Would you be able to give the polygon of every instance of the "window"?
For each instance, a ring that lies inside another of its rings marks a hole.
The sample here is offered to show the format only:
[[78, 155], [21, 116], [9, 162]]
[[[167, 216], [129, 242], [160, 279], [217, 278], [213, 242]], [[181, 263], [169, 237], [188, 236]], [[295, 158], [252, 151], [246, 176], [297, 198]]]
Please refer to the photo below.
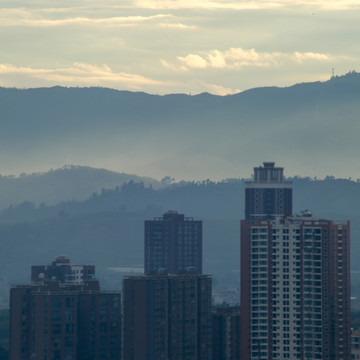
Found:
[[108, 305], [108, 297], [101, 297], [100, 300], [100, 305], [103, 307], [107, 307]]
[[71, 350], [65, 350], [64, 353], [64, 360], [72, 360], [74, 359], [73, 355], [73, 351]]
[[74, 298], [70, 297], [72, 298], [66, 298], [65, 303], [66, 301], [66, 307], [70, 308], [74, 307]]
[[61, 311], [53, 311], [52, 316], [52, 320], [55, 321], [61, 321], [62, 315], [61, 317], [62, 313]]
[[52, 303], [53, 307], [57, 308], [62, 307], [62, 298], [56, 297], [51, 300], [53, 300]]
[[74, 341], [73, 337], [71, 337], [67, 336], [66, 338], [65, 336], [65, 347], [73, 347], [74, 345]]
[[61, 324], [53, 324], [52, 327], [52, 334], [61, 334]]
[[74, 324], [72, 323], [67, 324], [65, 326], [65, 330], [66, 334], [73, 334], [74, 332]]

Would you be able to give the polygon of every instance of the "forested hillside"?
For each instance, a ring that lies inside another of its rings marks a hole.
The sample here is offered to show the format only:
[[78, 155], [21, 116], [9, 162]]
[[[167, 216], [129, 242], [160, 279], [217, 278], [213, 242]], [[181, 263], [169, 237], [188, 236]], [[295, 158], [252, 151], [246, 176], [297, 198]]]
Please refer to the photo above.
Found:
[[[159, 216], [169, 209], [175, 209], [182, 213], [204, 221], [204, 271], [215, 275], [214, 281], [216, 287], [237, 287], [239, 282], [240, 250], [239, 242], [240, 232], [239, 221], [244, 215], [244, 180], [234, 179], [220, 182], [206, 181], [202, 182], [178, 183], [156, 190], [141, 183], [129, 182], [120, 187], [104, 190], [94, 194], [84, 201], [73, 201], [60, 203], [55, 206], [48, 206], [44, 204], [37, 206], [29, 202], [8, 208], [0, 213], [0, 251], [2, 258], [0, 270], [5, 283], [25, 282], [29, 280], [30, 265], [50, 262], [55, 255], [68, 254], [74, 262], [94, 263], [105, 286], [120, 286], [121, 279], [116, 280], [116, 273], [109, 271], [113, 267], [129, 267], [140, 266], [143, 262], [143, 234], [144, 220]], [[343, 179], [335, 179], [330, 177], [324, 180], [317, 180], [306, 178], [294, 178], [294, 213], [309, 208], [316, 216], [337, 219], [350, 219], [352, 223], [352, 268], [355, 272], [360, 270], [356, 259], [360, 254], [360, 245], [358, 240], [360, 233], [360, 183]], [[354, 289], [358, 289], [359, 282], [355, 273], [353, 279]]]

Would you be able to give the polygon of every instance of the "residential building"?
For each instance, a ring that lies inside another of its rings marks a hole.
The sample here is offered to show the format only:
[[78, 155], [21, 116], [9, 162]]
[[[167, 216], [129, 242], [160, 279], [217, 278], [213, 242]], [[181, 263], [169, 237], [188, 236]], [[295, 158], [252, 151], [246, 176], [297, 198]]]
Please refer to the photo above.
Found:
[[355, 332], [352, 328], [351, 341], [351, 359], [354, 360], [360, 360], [360, 329], [355, 330]]
[[306, 360], [351, 360], [350, 305], [350, 225], [348, 221], [334, 221], [314, 218], [310, 212], [306, 210], [301, 216], [279, 217], [273, 220], [261, 219], [248, 219], [241, 222], [241, 360], [301, 359]]
[[31, 267], [31, 282], [42, 282], [46, 280], [57, 281], [64, 283], [68, 283], [79, 284], [87, 280], [93, 280], [95, 277], [95, 265], [82, 265], [70, 264], [70, 260], [68, 256], [57, 256], [51, 264], [45, 265], [35, 265]]
[[154, 274], [160, 271], [171, 274], [185, 273], [190, 267], [194, 273], [202, 274], [202, 221], [197, 221], [192, 218], [179, 214], [175, 211], [169, 211], [160, 218], [156, 218], [150, 221], [145, 221], [145, 274]]
[[41, 283], [37, 277], [36, 282], [26, 285], [12, 286], [10, 293], [10, 360], [27, 360], [31, 359], [52, 360], [78, 360], [121, 359], [121, 338], [122, 334], [121, 317], [121, 300], [119, 292], [101, 292], [98, 280], [85, 280], [80, 283], [44, 279]]
[[124, 310], [124, 359], [129, 360], [211, 360], [212, 353], [211, 340], [212, 333], [211, 320], [211, 277], [207, 275], [202, 275], [191, 273], [184, 273], [180, 275], [170, 275], [164, 274], [158, 275], [133, 276], [124, 279], [123, 284]]

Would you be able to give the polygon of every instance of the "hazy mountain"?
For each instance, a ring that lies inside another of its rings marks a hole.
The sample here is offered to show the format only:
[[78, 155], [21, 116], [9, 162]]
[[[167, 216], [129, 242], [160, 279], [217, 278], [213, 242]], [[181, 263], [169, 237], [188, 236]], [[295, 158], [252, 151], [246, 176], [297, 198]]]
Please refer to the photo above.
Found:
[[[203, 94], [195, 96], [181, 95], [159, 96], [97, 88], [49, 88], [24, 90], [0, 88], [0, 174], [5, 169], [33, 169], [43, 166], [50, 168], [66, 163], [99, 164], [104, 168], [134, 169], [133, 173], [155, 175], [164, 171], [171, 176], [194, 179], [205, 174], [215, 179], [250, 175], [253, 166], [272, 159], [285, 168], [285, 174], [308, 174], [301, 169], [309, 165], [318, 176], [342, 173], [357, 177], [358, 167], [360, 112], [360, 75], [355, 72], [323, 82], [300, 84], [287, 88], [260, 88], [225, 97]], [[47, 262], [59, 254], [69, 254], [74, 261], [96, 263], [100, 276], [105, 276], [108, 267], [140, 265], [143, 261], [143, 221], [172, 208], [204, 221], [204, 271], [216, 274], [215, 285], [239, 284], [239, 219], [243, 217], [244, 192], [242, 180], [190, 182], [180, 182], [163, 188], [155, 180], [82, 167], [66, 167], [49, 173], [0, 178], [0, 207], [8, 207], [0, 212], [0, 271], [2, 283], [28, 281], [30, 264]], [[360, 233], [360, 182], [328, 177], [324, 180], [294, 178], [294, 211], [310, 209], [318, 216], [352, 220], [352, 260], [356, 259], [360, 251], [358, 240]], [[352, 269], [359, 271], [357, 263], [353, 260]]]
[[66, 166], [60, 169], [53, 170], [43, 173], [22, 174], [19, 176], [0, 176], [0, 210], [11, 205], [20, 204], [26, 201], [31, 202], [35, 205], [42, 203], [49, 205], [65, 201], [76, 200], [85, 200], [93, 193], [102, 190], [100, 189], [114, 188], [130, 181], [141, 182], [148, 186], [150, 185], [156, 188], [163, 186], [159, 181], [150, 178], [110, 171], [103, 169], [98, 169], [82, 166]]
[[93, 166], [124, 170], [139, 174], [146, 174], [159, 178], [168, 175], [181, 179], [190, 179], [235, 177], [248, 172], [252, 166], [264, 160], [264, 153], [286, 165], [287, 174], [305, 174], [315, 176], [335, 175], [340, 176], [357, 176], [359, 168], [355, 166], [360, 148], [358, 139], [360, 110], [360, 74], [354, 72], [340, 77], [335, 77], [325, 82], [304, 83], [285, 88], [270, 87], [253, 89], [234, 95], [221, 97], [205, 93], [194, 96], [180, 94], [161, 96], [98, 88], [67, 88], [57, 87], [22, 90], [16, 89], [0, 88], [0, 170], [29, 171], [39, 168], [61, 167], [65, 163], [88, 164]]

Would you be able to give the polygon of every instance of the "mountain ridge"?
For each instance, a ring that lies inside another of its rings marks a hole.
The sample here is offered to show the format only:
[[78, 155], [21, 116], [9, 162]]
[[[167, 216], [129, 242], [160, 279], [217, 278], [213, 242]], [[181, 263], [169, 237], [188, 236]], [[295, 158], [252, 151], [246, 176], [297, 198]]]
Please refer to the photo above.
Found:
[[[61, 166], [65, 163], [84, 164], [99, 168], [111, 168], [128, 173], [144, 173], [157, 179], [169, 175], [182, 179], [217, 178], [235, 177], [263, 157], [264, 152], [284, 164], [290, 164], [290, 174], [307, 173], [311, 175], [326, 176], [334, 167], [336, 176], [355, 176], [354, 167], [347, 165], [352, 161], [357, 161], [356, 153], [360, 152], [360, 146], [356, 135], [360, 129], [360, 77], [358, 73], [350, 73], [340, 77], [333, 77], [329, 81], [298, 84], [288, 87], [267, 87], [250, 89], [234, 95], [220, 96], [205, 93], [196, 95], [177, 94], [157, 95], [104, 88], [68, 88], [60, 87], [29, 89], [24, 90], [0, 88], [0, 173], [6, 168], [13, 173]], [[313, 158], [311, 167], [307, 157], [315, 153], [319, 154]], [[340, 145], [336, 145], [342, 138], [347, 140]], [[322, 172], [317, 174], [314, 168]]]
[[46, 172], [33, 173], [29, 174], [24, 173], [17, 176], [0, 176], [0, 210], [12, 205], [19, 205], [26, 201], [33, 202], [36, 207], [42, 203], [49, 205], [53, 205], [65, 201], [75, 200], [79, 201], [87, 199], [92, 193], [100, 191], [107, 188], [115, 188], [131, 181], [144, 184], [156, 188], [164, 186], [160, 181], [149, 177], [143, 177], [132, 174], [121, 173], [104, 169], [98, 169], [87, 166], [82, 166], [68, 165], [58, 169], [52, 169]]

